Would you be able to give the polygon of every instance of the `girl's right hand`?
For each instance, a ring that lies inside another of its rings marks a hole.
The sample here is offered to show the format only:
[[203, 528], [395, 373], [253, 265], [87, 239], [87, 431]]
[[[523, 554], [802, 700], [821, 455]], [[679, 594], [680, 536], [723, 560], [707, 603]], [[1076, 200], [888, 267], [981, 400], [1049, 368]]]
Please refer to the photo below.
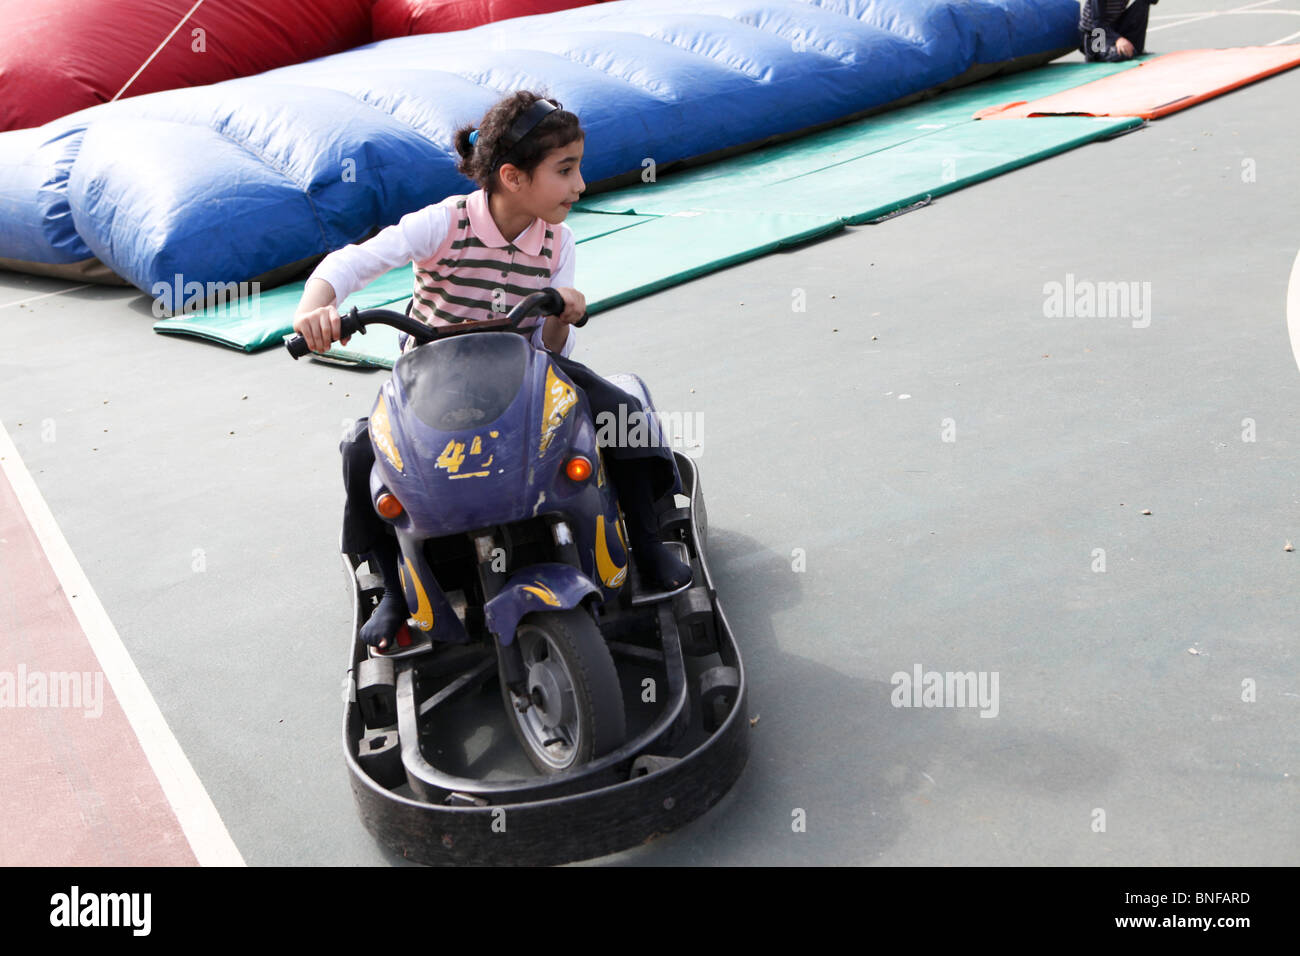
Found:
[[[331, 343], [340, 339], [341, 329], [341, 319], [335, 305], [331, 304], [297, 315], [293, 325], [293, 330], [304, 338], [312, 351], [322, 353], [328, 350]], [[342, 339], [341, 344], [346, 345], [351, 336]]]

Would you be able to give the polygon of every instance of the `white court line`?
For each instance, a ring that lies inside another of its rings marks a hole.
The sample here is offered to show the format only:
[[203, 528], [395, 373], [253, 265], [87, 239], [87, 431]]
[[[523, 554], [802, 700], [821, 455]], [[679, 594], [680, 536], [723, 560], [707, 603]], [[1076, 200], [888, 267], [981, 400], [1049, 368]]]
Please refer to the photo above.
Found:
[[[1183, 20], [1187, 17], [1198, 17], [1213, 16], [1220, 17], [1243, 16], [1248, 13], [1254, 14], [1261, 17], [1271, 17], [1275, 13], [1280, 13], [1284, 16], [1300, 17], [1300, 10], [1241, 10], [1224, 10], [1220, 13], [1209, 14], [1201, 13], [1171, 13], [1166, 17], [1152, 17], [1152, 20]], [[1178, 23], [1170, 23], [1170, 26], [1178, 26]], [[1151, 29], [1146, 32], [1151, 34]]]
[[[1236, 9], [1215, 14], [1215, 16], [1246, 15], [1258, 15], [1262, 16], [1285, 15], [1300, 16], [1300, 10], [1285, 9], [1269, 10], [1245, 9]], [[1167, 26], [1176, 26], [1181, 24], [1170, 24]]]
[[1279, 0], [1258, 0], [1258, 2], [1245, 5], [1225, 11], [1214, 11], [1193, 15], [1189, 15], [1190, 19], [1185, 19], [1175, 23], [1168, 23], [1147, 28], [1148, 34], [1172, 27], [1181, 26], [1189, 23], [1198, 22], [1226, 14], [1230, 14], [1245, 11], [1279, 2]]
[[1227, 11], [1214, 11], [1199, 14], [1185, 13], [1176, 13], [1164, 15], [1153, 15], [1149, 17], [1150, 21], [1176, 19], [1182, 20], [1191, 17], [1195, 17], [1219, 15], [1242, 14], [1246, 13], [1263, 15], [1280, 14], [1300, 15], [1300, 10], [1283, 9], [1279, 10], [1268, 10], [1236, 9]]
[[1289, 281], [1287, 295], [1286, 316], [1289, 336], [1295, 360], [1300, 369], [1300, 251], [1294, 262]]
[[[1148, 33], [1169, 27], [1180, 26], [1185, 24], [1223, 15], [1287, 15], [1300, 16], [1300, 10], [1288, 9], [1266, 10], [1254, 9], [1255, 7], [1264, 6], [1279, 0], [1261, 0], [1261, 2], [1250, 4], [1246, 6], [1223, 11], [1192, 15], [1190, 19], [1183, 19], [1176, 23], [1170, 23], [1148, 28]], [[1281, 38], [1265, 44], [1263, 46], [1274, 46], [1286, 44], [1290, 41], [1300, 38], [1300, 30]], [[1160, 18], [1186, 17], [1186, 14], [1168, 14]]]
[[11, 302], [0, 304], [0, 308], [4, 308], [36, 301], [42, 299], [67, 293], [81, 289], [89, 288], [92, 284], [84, 284], [66, 289], [34, 296], [20, 300], [16, 300]]
[[1281, 15], [1287, 15], [1300, 16], [1300, 10], [1285, 9], [1269, 10], [1245, 9], [1224, 11], [1216, 15], [1222, 16], [1235, 15], [1258, 15], [1262, 16]]
[[7, 477], [114, 692], [121, 705], [200, 865], [207, 866], [241, 866], [246, 865], [202, 784], [171, 731], [106, 612], [90, 584], [4, 426], [0, 422], [0, 467]]

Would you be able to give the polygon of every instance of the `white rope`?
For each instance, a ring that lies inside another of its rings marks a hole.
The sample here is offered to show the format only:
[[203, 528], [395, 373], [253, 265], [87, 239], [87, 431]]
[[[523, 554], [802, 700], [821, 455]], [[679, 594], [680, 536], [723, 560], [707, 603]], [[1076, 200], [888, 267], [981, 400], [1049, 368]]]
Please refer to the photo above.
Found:
[[109, 102], [113, 102], [117, 100], [161, 51], [204, 1], [198, 0], [176, 26], [160, 44], [118, 92]]

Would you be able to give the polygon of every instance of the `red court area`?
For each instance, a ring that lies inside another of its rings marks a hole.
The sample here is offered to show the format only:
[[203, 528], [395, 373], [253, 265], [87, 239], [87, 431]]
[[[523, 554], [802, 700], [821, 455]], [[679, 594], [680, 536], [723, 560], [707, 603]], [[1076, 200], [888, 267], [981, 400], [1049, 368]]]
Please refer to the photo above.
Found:
[[0, 779], [0, 866], [128, 866], [193, 865], [197, 862], [178, 821], [7, 478], [0, 469], [0, 752], [4, 764]]
[[1186, 108], [1245, 85], [1300, 65], [1300, 45], [1288, 45], [1178, 51], [1156, 57], [1130, 69], [1060, 93], [1029, 102], [1014, 102], [982, 110], [975, 114], [978, 119], [1015, 119], [1040, 116], [1082, 115], [1089, 116], [1133, 116], [1155, 119]]

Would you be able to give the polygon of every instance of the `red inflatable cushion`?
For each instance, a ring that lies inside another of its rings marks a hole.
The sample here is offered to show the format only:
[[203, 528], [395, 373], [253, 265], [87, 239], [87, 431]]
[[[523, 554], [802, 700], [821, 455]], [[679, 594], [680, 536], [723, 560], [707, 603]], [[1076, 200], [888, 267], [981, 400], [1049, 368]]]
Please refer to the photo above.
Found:
[[[131, 80], [122, 97], [210, 83], [252, 74], [338, 52], [370, 42], [370, 0], [228, 0], [203, 4], [176, 30], [195, 3], [189, 0], [0, 0], [0, 130], [34, 127], [61, 116], [113, 99]], [[175, 33], [151, 61], [150, 57], [175, 29]], [[149, 64], [131, 81], [146, 60]]]

